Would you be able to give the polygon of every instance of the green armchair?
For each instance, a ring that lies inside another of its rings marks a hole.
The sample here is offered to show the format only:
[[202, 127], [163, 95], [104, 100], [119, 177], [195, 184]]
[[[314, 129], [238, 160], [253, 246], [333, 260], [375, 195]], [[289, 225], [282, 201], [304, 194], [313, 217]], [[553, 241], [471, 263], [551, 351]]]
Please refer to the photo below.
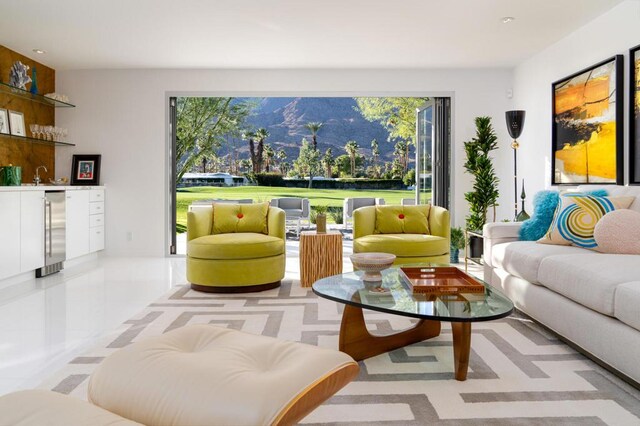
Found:
[[187, 213], [187, 262], [186, 266], [187, 278], [194, 290], [210, 292], [243, 292], [260, 291], [277, 287], [285, 274], [286, 251], [285, 246], [285, 214], [283, 210], [263, 204], [217, 204], [210, 208], [200, 208]]
[[397, 255], [394, 264], [423, 263], [441, 263], [445, 264], [449, 262], [450, 240], [450, 218], [449, 211], [441, 207], [428, 205], [410, 206], [389, 205], [379, 206], [363, 207], [354, 211], [353, 253], [374, 252], [383, 252]]

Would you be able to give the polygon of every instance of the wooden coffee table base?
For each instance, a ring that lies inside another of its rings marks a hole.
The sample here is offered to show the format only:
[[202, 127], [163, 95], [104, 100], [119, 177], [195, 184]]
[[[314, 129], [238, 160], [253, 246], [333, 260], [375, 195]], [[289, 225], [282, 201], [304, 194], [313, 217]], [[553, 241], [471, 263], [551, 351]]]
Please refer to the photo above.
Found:
[[[341, 325], [339, 339], [339, 350], [348, 354], [358, 361], [365, 359], [402, 347], [438, 336], [441, 329], [441, 321], [427, 320], [421, 320], [413, 327], [391, 335], [378, 336], [370, 334], [366, 327], [362, 308], [350, 305], [345, 305]], [[453, 345], [455, 370], [455, 379], [461, 381], [466, 380], [470, 352], [471, 322], [452, 322]]]

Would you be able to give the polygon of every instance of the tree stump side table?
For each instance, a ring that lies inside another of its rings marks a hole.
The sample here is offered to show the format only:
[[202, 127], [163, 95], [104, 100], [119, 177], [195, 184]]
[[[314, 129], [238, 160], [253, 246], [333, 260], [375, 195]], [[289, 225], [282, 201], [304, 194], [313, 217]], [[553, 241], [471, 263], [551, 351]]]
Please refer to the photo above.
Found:
[[342, 233], [335, 231], [330, 231], [326, 233], [317, 233], [314, 231], [303, 231], [300, 235], [299, 255], [300, 263], [300, 277], [301, 287], [311, 287], [314, 282], [320, 279], [333, 275], [341, 274], [343, 266], [342, 251]]

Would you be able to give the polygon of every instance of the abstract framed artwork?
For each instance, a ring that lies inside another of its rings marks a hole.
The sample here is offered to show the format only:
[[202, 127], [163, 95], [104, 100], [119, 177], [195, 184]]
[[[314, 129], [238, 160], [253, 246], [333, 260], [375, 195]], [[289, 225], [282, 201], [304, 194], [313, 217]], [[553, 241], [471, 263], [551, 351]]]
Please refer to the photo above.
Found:
[[552, 84], [552, 185], [603, 184], [624, 184], [623, 148], [623, 55], [617, 55], [553, 83]]
[[9, 119], [8, 112], [6, 109], [0, 108], [0, 134], [4, 134], [8, 135], [10, 134], [9, 123]]
[[630, 67], [629, 118], [629, 184], [634, 185], [640, 185], [640, 45], [630, 49], [629, 56]]

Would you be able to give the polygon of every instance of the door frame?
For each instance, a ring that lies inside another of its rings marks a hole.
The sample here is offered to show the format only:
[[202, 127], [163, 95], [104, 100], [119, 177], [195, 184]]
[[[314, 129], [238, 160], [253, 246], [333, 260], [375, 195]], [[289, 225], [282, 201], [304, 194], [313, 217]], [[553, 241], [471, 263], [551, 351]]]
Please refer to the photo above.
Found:
[[[172, 232], [176, 232], [172, 221], [175, 213], [171, 214], [170, 210], [174, 204], [175, 191], [171, 192], [175, 185], [172, 170], [172, 160], [170, 152], [173, 146], [170, 118], [171, 111], [170, 104], [170, 99], [180, 97], [431, 97], [445, 97], [450, 99], [451, 105], [451, 120], [450, 124], [451, 140], [455, 141], [455, 126], [454, 122], [455, 110], [455, 91], [426, 91], [422, 90], [408, 91], [285, 91], [235, 91], [231, 90], [219, 91], [179, 91], [165, 91], [164, 101], [165, 109], [165, 180], [165, 200], [164, 205], [165, 209], [165, 257], [184, 257], [184, 255], [171, 254]], [[451, 175], [450, 184], [450, 202], [452, 212], [455, 207], [455, 176]], [[452, 148], [450, 162], [454, 165], [455, 158], [454, 151]]]

